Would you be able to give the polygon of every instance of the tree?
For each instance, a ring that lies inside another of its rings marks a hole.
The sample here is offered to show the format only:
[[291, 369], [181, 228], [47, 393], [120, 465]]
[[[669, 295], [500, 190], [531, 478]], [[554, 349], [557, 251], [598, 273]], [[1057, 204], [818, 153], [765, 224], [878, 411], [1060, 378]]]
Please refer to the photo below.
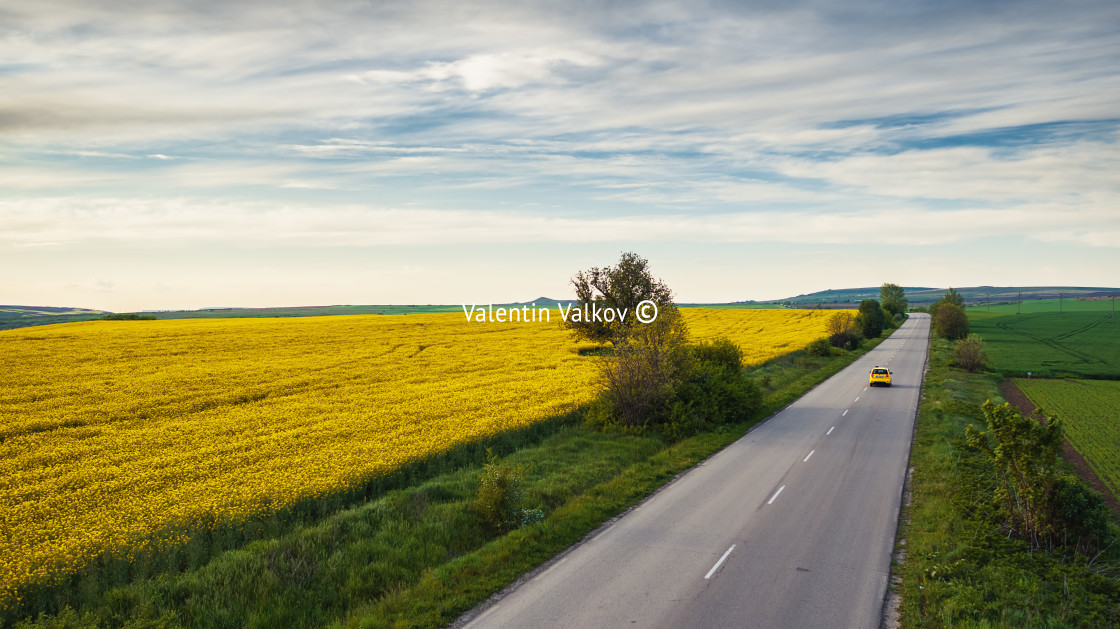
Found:
[[958, 307], [963, 310], [965, 306], [963, 297], [954, 288], [950, 287], [946, 294], [930, 306], [929, 311], [932, 318], [936, 319], [937, 313], [940, 307], [945, 304], [950, 304]]
[[965, 338], [958, 340], [954, 346], [955, 363], [970, 372], [975, 371], [988, 359], [983, 351], [982, 339], [978, 336], [974, 334], [970, 334]]
[[840, 310], [833, 313], [826, 322], [826, 330], [830, 336], [850, 332], [855, 324], [855, 316], [851, 311], [845, 310]]
[[884, 283], [881, 287], [879, 296], [883, 309], [892, 315], [905, 314], [908, 308], [908, 301], [905, 295], [905, 291], [901, 286], [890, 283]]
[[885, 318], [882, 308], [877, 300], [872, 299], [862, 300], [860, 304], [857, 317], [858, 326], [864, 337], [871, 339], [875, 338], [881, 335], [885, 325]]
[[963, 339], [968, 335], [969, 327], [969, 321], [963, 309], [951, 303], [943, 303], [938, 309], [934, 319], [934, 323], [937, 333], [943, 337], [952, 340]]
[[[627, 428], [640, 428], [664, 419], [669, 400], [675, 388], [688, 377], [690, 357], [686, 347], [687, 328], [679, 311], [672, 302], [672, 292], [664, 282], [650, 275], [648, 261], [634, 253], [623, 253], [616, 267], [593, 268], [588, 271], [580, 271], [572, 281], [579, 301], [579, 310], [614, 309], [625, 316], [570, 318], [564, 323], [577, 337], [601, 343], [610, 341], [614, 349], [600, 361], [600, 378], [604, 393], [592, 408], [592, 422], [614, 423]], [[636, 309], [646, 299], [658, 305], [656, 319], [645, 323], [638, 321]]]
[[989, 430], [982, 432], [970, 424], [965, 431], [966, 447], [986, 455], [995, 473], [996, 485], [995, 498], [1005, 518], [1004, 525], [1009, 533], [1027, 540], [1036, 548], [1062, 543], [1090, 552], [1110, 542], [1109, 515], [1102, 499], [1078, 478], [1063, 475], [1057, 467], [1057, 460], [1064, 443], [1062, 424], [1058, 418], [1036, 410], [1042, 421], [1023, 416], [1006, 403], [996, 407], [989, 399], [981, 408]]
[[624, 309], [627, 317], [623, 320], [588, 317], [580, 320], [569, 319], [564, 325], [580, 338], [600, 343], [610, 342], [616, 343], [625, 338], [636, 322], [636, 308], [643, 301], [653, 301], [658, 307], [658, 319], [667, 315], [667, 311], [675, 309], [672, 292], [662, 280], [653, 277], [649, 270], [647, 260], [632, 252], [623, 252], [616, 267], [592, 268], [587, 271], [579, 271], [571, 282], [575, 288], [579, 310], [587, 307], [589, 312], [602, 311], [613, 309], [621, 313]]
[[966, 430], [966, 442], [968, 446], [986, 454], [993, 465], [999, 484], [995, 495], [1006, 511], [1008, 528], [1037, 547], [1052, 534], [1046, 518], [1048, 508], [1047, 499], [1057, 478], [1055, 463], [1063, 443], [1061, 422], [1054, 416], [1044, 424], [1023, 417], [1006, 403], [998, 407], [989, 400], [982, 407], [989, 430], [983, 432], [978, 431], [970, 424]]

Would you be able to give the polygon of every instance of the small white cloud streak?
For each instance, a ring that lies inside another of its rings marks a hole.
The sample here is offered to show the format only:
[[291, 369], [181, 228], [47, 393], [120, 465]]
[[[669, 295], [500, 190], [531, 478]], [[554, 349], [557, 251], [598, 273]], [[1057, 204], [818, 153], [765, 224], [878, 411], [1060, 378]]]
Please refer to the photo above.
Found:
[[770, 242], [854, 244], [933, 245], [988, 238], [995, 234], [1095, 246], [1114, 246], [1120, 233], [1120, 219], [1111, 208], [1082, 211], [1072, 215], [1045, 206], [1009, 211], [979, 209], [935, 211], [913, 208], [823, 213], [798, 212], [732, 213], [713, 215], [645, 215], [586, 218], [516, 212], [424, 210], [346, 206], [326, 209], [302, 205], [216, 204], [188, 200], [156, 201], [59, 198], [0, 204], [1, 241], [10, 246], [108, 241], [147, 243], [162, 241], [267, 243], [300, 246], [427, 245], [461, 243], [577, 243], [625, 240], [635, 242]]

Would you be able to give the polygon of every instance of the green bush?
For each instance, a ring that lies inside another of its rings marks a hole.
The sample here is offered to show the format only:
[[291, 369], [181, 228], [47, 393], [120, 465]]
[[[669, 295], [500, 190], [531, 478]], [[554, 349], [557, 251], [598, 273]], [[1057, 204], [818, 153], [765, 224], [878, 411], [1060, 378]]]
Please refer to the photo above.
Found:
[[1063, 442], [1062, 424], [1056, 416], [1046, 417], [1042, 422], [1023, 416], [1006, 403], [998, 406], [988, 401], [981, 408], [989, 430], [980, 432], [970, 424], [966, 430], [966, 443], [973, 450], [987, 455], [996, 481], [994, 500], [1003, 512], [1005, 528], [1010, 535], [1025, 539], [1035, 548], [1057, 545], [1069, 545], [1088, 553], [1105, 546], [1111, 538], [1110, 517], [1101, 497], [1079, 479], [1059, 472], [1057, 461]]
[[713, 364], [730, 371], [739, 371], [741, 367], [741, 360], [742, 352], [738, 345], [725, 338], [719, 338], [709, 342], [703, 342], [689, 345], [688, 348], [691, 355], [697, 362]]
[[671, 438], [681, 438], [711, 429], [721, 424], [745, 420], [761, 406], [762, 394], [756, 383], [744, 375], [739, 367], [741, 356], [739, 348], [725, 339], [719, 339], [709, 344], [689, 346], [694, 359], [689, 371], [687, 379], [675, 388], [668, 402], [668, 412], [666, 432]]
[[856, 318], [857, 326], [865, 338], [878, 338], [882, 333], [886, 324], [886, 318], [882, 309], [878, 301], [873, 299], [869, 299], [861, 301]]
[[969, 328], [969, 321], [963, 308], [950, 303], [945, 303], [938, 308], [937, 314], [933, 316], [935, 330], [941, 337], [953, 340], [963, 339], [968, 336]]
[[859, 347], [864, 338], [854, 330], [851, 331], [836, 333], [829, 337], [829, 343], [834, 347], [847, 350], [853, 350]]
[[824, 338], [822, 337], [812, 342], [806, 347], [806, 351], [809, 355], [820, 356], [830, 356], [832, 353], [832, 346], [828, 338]]
[[[655, 390], [649, 388], [653, 378], [617, 378], [616, 386], [608, 386], [591, 405], [587, 414], [587, 424], [601, 429], [609, 427], [640, 431], [649, 428], [661, 431], [674, 440], [712, 429], [722, 424], [746, 419], [761, 406], [762, 393], [757, 384], [742, 374], [740, 348], [728, 339], [722, 338], [711, 341], [682, 346], [683, 355], [675, 360], [674, 374], [676, 382]], [[617, 395], [629, 393], [630, 387], [617, 386], [631, 381], [637, 386], [646, 387], [643, 394], [646, 402], [640, 410], [640, 419], [625, 416], [620, 410], [634, 406], [618, 403]], [[614, 367], [617, 372], [626, 364], [618, 361]], [[640, 375], [646, 370], [632, 369]]]
[[983, 351], [983, 343], [981, 337], [971, 334], [957, 341], [954, 346], [954, 366], [958, 366], [972, 372], [979, 368], [987, 359], [986, 355]]
[[1108, 545], [1111, 540], [1110, 523], [1110, 514], [1101, 496], [1094, 491], [1081, 479], [1064, 474], [1056, 480], [1052, 488], [1051, 505], [1051, 519], [1060, 538], [1059, 542], [1076, 548], [1084, 552], [1093, 552]]
[[[524, 470], [519, 466], [514, 466], [505, 461], [498, 461], [491, 450], [487, 449], [487, 462], [479, 478], [479, 488], [476, 496], [475, 505], [483, 520], [497, 531], [503, 533], [518, 528], [523, 525], [526, 514], [523, 507], [524, 499]], [[539, 509], [528, 515], [539, 521]]]

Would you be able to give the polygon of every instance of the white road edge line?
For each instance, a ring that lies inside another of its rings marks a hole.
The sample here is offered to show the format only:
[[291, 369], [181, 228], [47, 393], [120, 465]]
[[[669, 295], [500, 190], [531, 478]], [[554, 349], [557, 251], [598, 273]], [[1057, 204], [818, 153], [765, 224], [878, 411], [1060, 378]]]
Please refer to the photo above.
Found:
[[842, 413], [842, 417], [846, 415], [849, 409], [847, 409]]
[[704, 577], [706, 579], [710, 579], [713, 573], [718, 569], [731, 553], [735, 547], [735, 544], [733, 544], [716, 563]]
[[811, 456], [812, 456], [815, 451], [816, 450], [811, 450], [809, 454], [803, 459], [803, 462], [807, 462]]
[[780, 487], [770, 499], [767, 503], [768, 505], [773, 503], [780, 493], [784, 490], [785, 486], [786, 485], [784, 485]]
[[830, 428], [826, 434], [826, 436], [831, 434], [833, 431], [835, 427], [836, 426], [834, 426]]
[[857, 402], [859, 401], [857, 400], [861, 399], [857, 396], [854, 401]]

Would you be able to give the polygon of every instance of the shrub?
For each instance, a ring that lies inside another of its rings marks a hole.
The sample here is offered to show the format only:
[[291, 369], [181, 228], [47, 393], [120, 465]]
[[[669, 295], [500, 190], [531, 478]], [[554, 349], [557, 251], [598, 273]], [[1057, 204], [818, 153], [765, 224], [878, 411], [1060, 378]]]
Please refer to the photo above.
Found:
[[1051, 520], [1061, 536], [1060, 542], [1074, 547], [1089, 554], [1107, 545], [1111, 537], [1109, 512], [1101, 496], [1095, 492], [1080, 479], [1065, 474], [1054, 482], [1051, 509]]
[[674, 390], [669, 402], [666, 433], [671, 438], [682, 438], [708, 430], [724, 423], [746, 420], [761, 405], [762, 393], [754, 381], [744, 376], [740, 370], [730, 371], [713, 362], [698, 361], [694, 366], [689, 379], [681, 384]]
[[974, 371], [978, 368], [987, 360], [987, 356], [983, 353], [982, 340], [979, 336], [972, 334], [956, 342], [954, 346], [955, 365], [965, 369], [970, 372]]
[[[647, 425], [662, 422], [666, 416], [667, 402], [676, 386], [687, 378], [691, 356], [685, 344], [686, 329], [677, 309], [663, 309], [654, 322], [635, 326], [628, 337], [616, 344], [612, 355], [603, 357], [600, 366], [600, 380], [604, 390], [604, 403], [610, 406], [611, 422], [625, 428], [641, 428]], [[718, 354], [723, 350], [713, 349], [713, 353]]]
[[[1062, 432], [1060, 420], [1052, 417], [1044, 424], [1022, 416], [1008, 404], [996, 405], [989, 400], [982, 407], [988, 430], [983, 432], [977, 431], [971, 423], [966, 430], [966, 442], [968, 446], [987, 455], [997, 478], [995, 498], [1002, 507], [1006, 518], [1005, 525], [1009, 533], [1027, 539], [1036, 548], [1042, 546], [1050, 537], [1052, 532], [1046, 517], [1049, 510], [1047, 500], [1052, 490], [1056, 476], [1055, 463], [1062, 446]], [[946, 303], [940, 310], [956, 307]]]
[[850, 332], [855, 325], [855, 316], [851, 311], [841, 310], [832, 314], [826, 322], [826, 331], [831, 335], [833, 335]]
[[[522, 526], [525, 514], [523, 507], [524, 497], [524, 470], [519, 466], [514, 466], [505, 461], [498, 461], [491, 450], [487, 449], [487, 461], [479, 478], [479, 487], [474, 505], [485, 522], [499, 532], [506, 532]], [[537, 515], [531, 512], [530, 517]]]
[[853, 350], [859, 347], [863, 339], [859, 332], [852, 331], [834, 334], [829, 337], [829, 343], [834, 347], [849, 350]]
[[621, 346], [604, 370], [614, 380], [592, 404], [587, 415], [587, 424], [596, 427], [616, 426], [625, 430], [641, 430], [650, 426], [662, 431], [671, 438], [681, 438], [711, 429], [723, 423], [745, 420], [760, 406], [762, 397], [759, 387], [742, 373], [740, 348], [728, 339], [718, 339], [708, 342], [680, 346], [682, 352], [668, 355], [657, 354], [656, 360], [665, 363], [658, 369], [672, 369], [673, 379], [653, 377], [655, 353], [634, 354], [630, 352], [648, 352], [636, 348], [631, 339]]
[[1022, 415], [1006, 404], [998, 406], [987, 400], [981, 408], [988, 425], [988, 431], [979, 432], [970, 424], [966, 430], [966, 445], [988, 456], [997, 481], [994, 498], [1005, 518], [1004, 525], [1009, 534], [1028, 540], [1033, 547], [1038, 548], [1056, 544], [1068, 544], [1080, 550], [1091, 551], [1107, 544], [1112, 534], [1109, 527], [1110, 516], [1101, 498], [1079, 479], [1059, 473], [1056, 463], [1064, 442], [1061, 422], [1055, 417], [1049, 417], [1040, 422]]
[[740, 370], [742, 353], [738, 345], [725, 338], [719, 338], [712, 341], [689, 345], [688, 349], [693, 359], [702, 363], [709, 363], [730, 371], [736, 372]]
[[818, 356], [830, 356], [832, 352], [832, 346], [828, 338], [824, 338], [822, 337], [809, 344], [806, 348], [806, 352], [811, 355]]
[[962, 308], [951, 303], [942, 303], [938, 309], [934, 319], [934, 323], [937, 333], [943, 337], [952, 340], [962, 339], [968, 336], [969, 322], [967, 316]]

